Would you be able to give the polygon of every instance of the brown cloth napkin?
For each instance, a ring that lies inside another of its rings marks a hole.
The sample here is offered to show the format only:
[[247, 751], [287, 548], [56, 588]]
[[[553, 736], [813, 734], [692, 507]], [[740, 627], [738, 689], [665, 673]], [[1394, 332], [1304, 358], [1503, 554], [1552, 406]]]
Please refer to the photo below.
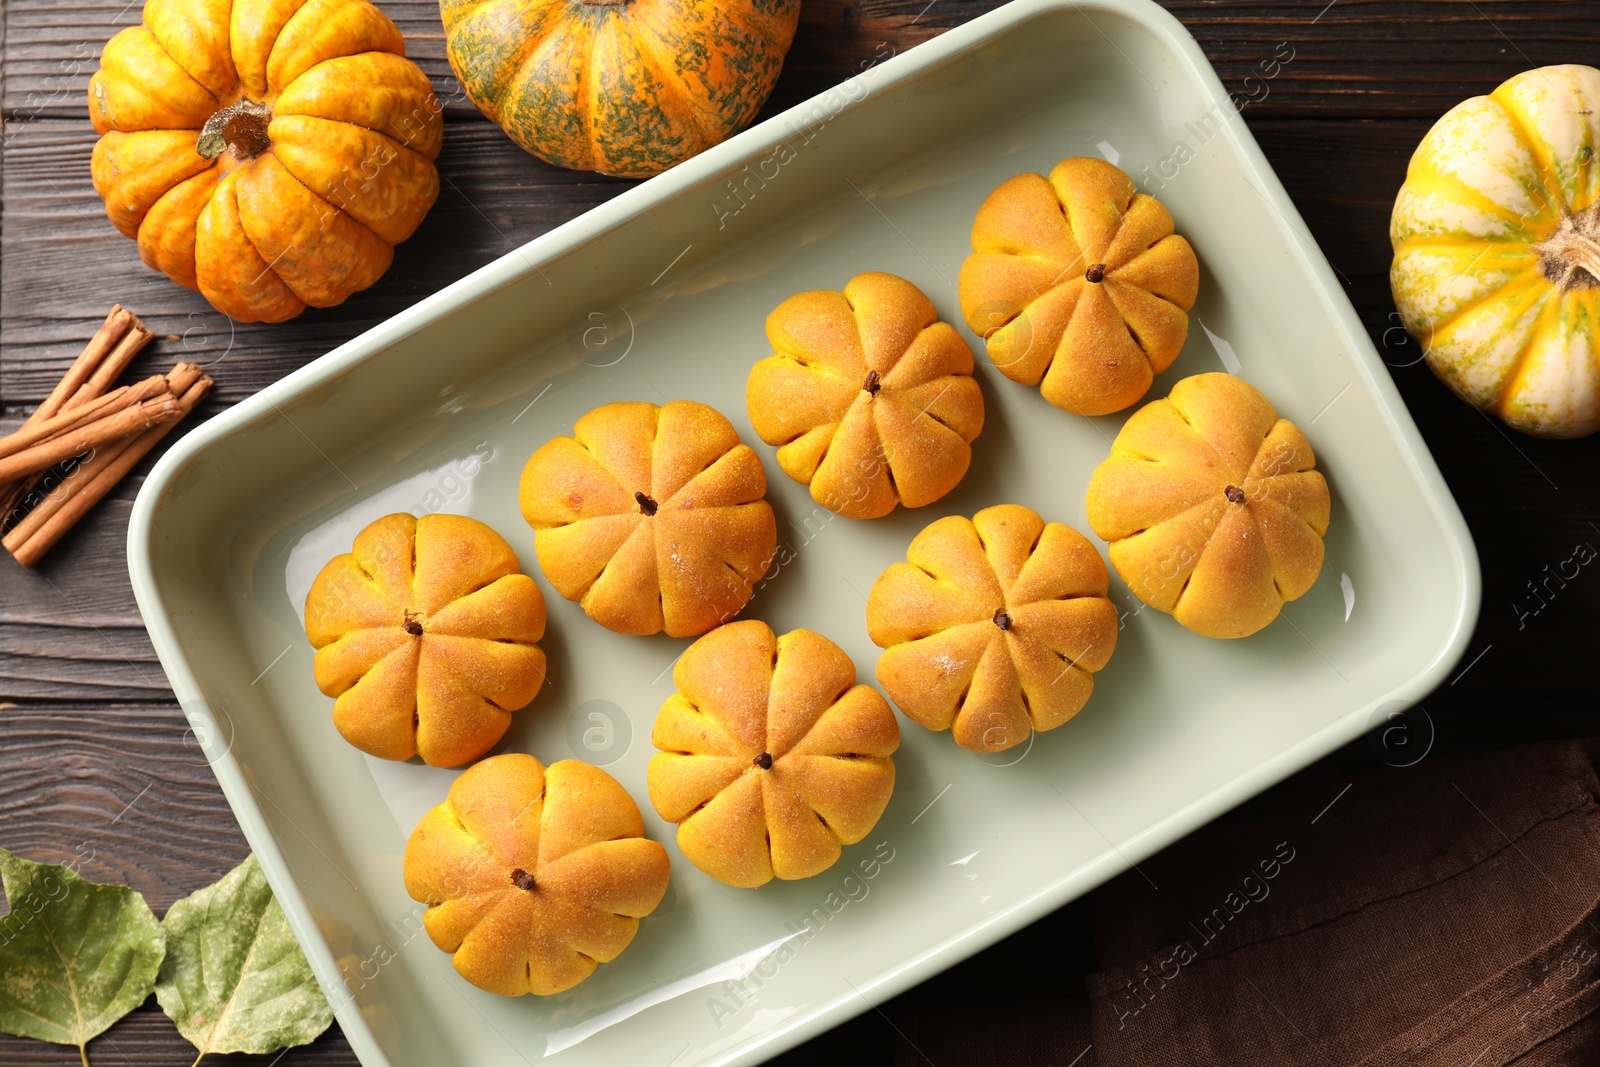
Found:
[[897, 1014], [899, 1064], [1089, 1067], [1229, 1067], [1298, 1064], [1332, 1067], [1600, 1065], [1600, 783], [1594, 767], [1600, 744], [1567, 742], [1472, 756], [1435, 757], [1415, 766], [1345, 778], [1320, 767], [1189, 837], [1093, 894], [1093, 938], [1101, 970], [1088, 978], [1088, 1000], [930, 1007]]

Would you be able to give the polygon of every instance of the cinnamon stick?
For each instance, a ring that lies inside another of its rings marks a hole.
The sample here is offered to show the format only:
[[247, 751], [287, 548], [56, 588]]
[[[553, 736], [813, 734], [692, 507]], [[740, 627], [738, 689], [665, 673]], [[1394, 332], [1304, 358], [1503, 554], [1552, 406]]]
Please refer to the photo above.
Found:
[[168, 389], [173, 395], [181, 398], [188, 393], [195, 383], [204, 380], [208, 390], [212, 381], [198, 364], [186, 362], [178, 362], [165, 375]]
[[[123, 449], [138, 439], [126, 439], [100, 450], [73, 470], [0, 540], [0, 545], [14, 553], [64, 505], [85, 484], [116, 460]], [[182, 396], [203, 380], [206, 389], [210, 388], [211, 380], [196, 363], [179, 362], [163, 377], [167, 387], [182, 407]]]
[[31, 424], [26, 423], [17, 431], [0, 439], [0, 459], [9, 456], [62, 433], [76, 429], [125, 407], [148, 400], [168, 392], [166, 378], [162, 375], [155, 375], [133, 385], [120, 387], [84, 405], [60, 412], [53, 416]]
[[[212, 380], [190, 364], [179, 364], [195, 371], [187, 387], [175, 400], [176, 416], [141, 433], [103, 463], [98, 463], [100, 456], [80, 470], [77, 477], [60, 487], [57, 492], [66, 491], [60, 504], [41, 520], [34, 522], [38, 509], [4, 539], [4, 544], [25, 567], [32, 567], [91, 508], [101, 499], [186, 415], [201, 401], [212, 385]], [[189, 377], [186, 371], [178, 380]]]
[[33, 506], [19, 522], [0, 539], [0, 545], [14, 554], [23, 546], [31, 535], [36, 532], [72, 498], [81, 486], [91, 480], [114, 461], [133, 439], [129, 438], [105, 449], [99, 450], [91, 457], [65, 473], [61, 481]]
[[0, 459], [0, 479], [9, 480], [42, 472], [63, 461], [125, 438], [177, 417], [179, 411], [176, 400], [170, 396], [163, 396], [123, 408], [85, 425]]
[[130, 315], [129, 329], [104, 358], [94, 372], [72, 395], [61, 407], [66, 410], [86, 403], [102, 395], [127, 367], [138, 353], [155, 337], [154, 333], [137, 316]]
[[[116, 304], [60, 382], [24, 423], [24, 428], [48, 420], [60, 412], [81, 406], [99, 397], [154, 335], [138, 317]], [[38, 483], [38, 478], [34, 477], [15, 482], [0, 479], [0, 523], [7, 522]]]
[[120, 342], [138, 318], [117, 304], [111, 310], [104, 322], [82, 351], [63, 378], [29, 418], [28, 422], [41, 421], [55, 415], [99, 369], [106, 356]]

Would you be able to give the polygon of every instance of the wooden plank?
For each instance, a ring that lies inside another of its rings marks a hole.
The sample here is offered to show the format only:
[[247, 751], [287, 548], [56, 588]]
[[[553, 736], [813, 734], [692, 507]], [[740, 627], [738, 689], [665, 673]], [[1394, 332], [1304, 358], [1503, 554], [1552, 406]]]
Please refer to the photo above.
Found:
[[[1593, 40], [1599, 6], [1592, 0], [1552, 0], [1534, 5], [1516, 0], [1400, 0], [1236, 0], [1224, 6], [1207, 0], [1166, 0], [1164, 5], [1193, 32], [1231, 90], [1243, 91], [1282, 41], [1294, 48], [1294, 59], [1272, 80], [1270, 106], [1276, 113], [1413, 117], [1435, 117], [1464, 97], [1486, 92], [1512, 73], [1537, 65], [1582, 59], [1575, 43]], [[10, 0], [4, 105], [8, 115], [33, 119], [81, 119], [86, 85], [97, 65], [99, 46], [121, 27], [137, 23], [140, 6], [117, 0], [82, 0], [61, 5], [48, 0]], [[793, 103], [834, 81], [888, 44], [899, 50], [998, 4], [981, 0], [808, 0], [777, 103]], [[449, 117], [457, 120], [477, 117], [449, 69], [437, 4], [423, 0], [386, 0], [381, 4], [406, 34], [409, 54], [429, 73]]]
[[[1300, 117], [1435, 118], [1463, 98], [1487, 92], [1518, 71], [1544, 64], [1584, 61], [1585, 52], [1574, 43], [1595, 40], [1595, 0], [1554, 0], [1534, 5], [1516, 0], [1242, 0], [1158, 0], [1193, 34], [1229, 90], [1255, 100], [1269, 114]], [[813, 70], [853, 69], [890, 49], [912, 41], [925, 27], [957, 25], [990, 5], [962, 4], [952, 0], [860, 3], [849, 0], [808, 1], [779, 93]]]
[[[123, 1019], [88, 1045], [91, 1067], [185, 1067], [195, 1054], [151, 998], [144, 1006]], [[203, 1062], [204, 1067], [357, 1067], [358, 1062], [335, 1024], [312, 1045], [287, 1051], [279, 1058], [243, 1055], [207, 1055]], [[76, 1047], [53, 1045], [0, 1035], [0, 1059], [10, 1067], [82, 1067]]]
[[144, 894], [158, 914], [180, 897], [216, 879], [240, 862], [248, 852], [204, 755], [190, 734], [182, 712], [174, 703], [105, 703], [26, 703], [0, 710], [0, 731], [7, 756], [6, 773], [0, 777], [0, 824], [6, 827], [4, 848], [40, 862], [77, 863], [85, 878], [133, 886]]
[[0, 699], [70, 701], [171, 699], [170, 687], [158, 662], [134, 602], [125, 562], [125, 542], [131, 501], [143, 476], [127, 479], [59, 544], [37, 569], [27, 572], [7, 556], [0, 558]]
[[[1591, 568], [1535, 600], [1531, 591], [1583, 541], [1600, 548], [1600, 483], [1591, 476], [1599, 442], [1540, 442], [1512, 434], [1459, 402], [1422, 367], [1397, 324], [1387, 290], [1387, 214], [1412, 147], [1438, 113], [1531, 65], [1585, 58], [1596, 38], [1596, 0], [1399, 0], [1230, 0], [1169, 0], [1166, 6], [1193, 31], [1229, 89], [1253, 101], [1244, 115], [1346, 287], [1472, 525], [1484, 565], [1484, 613], [1461, 673], [1425, 701], [1439, 731], [1437, 752], [1593, 733], [1588, 659], [1600, 635], [1600, 577]], [[343, 306], [276, 327], [237, 327], [138, 263], [133, 244], [111, 230], [86, 178], [92, 138], [82, 100], [101, 42], [139, 15], [125, 0], [10, 0], [4, 11], [4, 137], [0, 139], [0, 430], [11, 425], [49, 389], [114, 299], [130, 304], [169, 339], [151, 346], [134, 373], [181, 358], [215, 362], [220, 388], [204, 414], [217, 411], [475, 267], [626, 188], [629, 183], [550, 168], [521, 152], [476, 113], [449, 72], [434, 0], [384, 1], [443, 100], [448, 127], [442, 200], [382, 283]], [[33, 858], [82, 861], [88, 876], [138, 886], [159, 910], [230, 869], [246, 847], [157, 670], [127, 584], [122, 545], [137, 477], [124, 484], [32, 575], [0, 558], [0, 698], [24, 705], [0, 708], [0, 824], [8, 827], [3, 844]], [[806, 0], [799, 34], [767, 112], [791, 105], [873, 62], [996, 5], [988, 0]], [[1078, 995], [1092, 962], [1085, 909], [1075, 905], [886, 1006], [971, 998], [974, 987], [1004, 998], [1020, 985], [1053, 996]], [[94, 1046], [94, 1063], [188, 1063], [185, 1045], [151, 1002]], [[778, 1061], [888, 1063], [891, 1032], [884, 1016], [871, 1012]], [[75, 1051], [0, 1036], [0, 1063], [76, 1065]], [[356, 1063], [336, 1029], [311, 1048], [288, 1052], [276, 1065]], [[1360, 742], [1333, 761], [1371, 763]], [[221, 1057], [215, 1063], [261, 1064], [260, 1058]]]
[[[91, 880], [132, 886], [143, 893], [159, 917], [177, 899], [218, 879], [246, 856], [249, 850], [179, 707], [168, 704], [35, 704], [0, 707], [0, 745], [6, 753], [6, 773], [0, 776], [0, 824], [6, 828], [4, 847], [35, 861], [72, 864]], [[91, 1063], [162, 1067], [189, 1062], [193, 1053], [152, 999], [90, 1045]], [[0, 1062], [24, 1067], [78, 1067], [76, 1049], [0, 1035]], [[357, 1062], [336, 1026], [313, 1045], [286, 1053], [276, 1067], [353, 1067]], [[261, 1057], [207, 1057], [206, 1064], [265, 1064]]]
[[[129, 1015], [88, 1046], [92, 1067], [184, 1067], [194, 1052], [178, 1035], [152, 998], [144, 1007]], [[775, 1067], [799, 1067], [821, 1063], [846, 1067], [894, 1063], [894, 1031], [886, 1018], [870, 1011], [790, 1053], [770, 1061]], [[357, 1067], [358, 1062], [335, 1025], [312, 1045], [285, 1051], [278, 1056], [207, 1055], [202, 1067]], [[0, 1035], [0, 1059], [10, 1067], [81, 1067], [77, 1048], [46, 1045]]]
[[[87, 84], [97, 67], [101, 45], [123, 27], [139, 24], [141, 5], [114, 0], [62, 4], [47, 0], [10, 0], [6, 17], [11, 29], [4, 92], [0, 99], [7, 114], [22, 119], [83, 119]], [[869, 56], [879, 41], [892, 42], [899, 51], [999, 4], [997, 0], [897, 0], [822, 0], [805, 4], [790, 67], [800, 77], [786, 79], [783, 98], [795, 102], [836, 81], [855, 66], [855, 51], [864, 45]], [[406, 38], [407, 54], [430, 76], [448, 121], [483, 121], [450, 69], [437, 0], [381, 0], [379, 6], [393, 19]]]
[[589, 208], [632, 183], [560, 170], [526, 155], [486, 122], [452, 126], [441, 161], [442, 191], [435, 208], [414, 237], [399, 248], [393, 267], [375, 287], [336, 308], [310, 312], [286, 324], [238, 324], [210, 308], [201, 296], [174, 284], [139, 261], [136, 244], [112, 228], [88, 180], [88, 163], [95, 137], [85, 121], [44, 120], [12, 126], [1, 195], [7, 211], [0, 241], [0, 296], [7, 310], [0, 326], [0, 396], [8, 407], [32, 407], [49, 392], [114, 301], [134, 309], [162, 338], [145, 349], [129, 374], [147, 373], [181, 359], [212, 365], [217, 384], [212, 403], [232, 403], [482, 265]]

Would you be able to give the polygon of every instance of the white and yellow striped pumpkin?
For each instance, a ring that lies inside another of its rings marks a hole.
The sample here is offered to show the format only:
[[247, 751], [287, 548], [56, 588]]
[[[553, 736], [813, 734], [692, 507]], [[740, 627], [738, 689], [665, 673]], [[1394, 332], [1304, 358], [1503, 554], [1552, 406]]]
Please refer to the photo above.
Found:
[[1600, 191], [1600, 71], [1580, 64], [1530, 69], [1506, 81], [1491, 94], [1466, 100], [1446, 113], [1425, 136], [1413, 155], [1391, 217], [1392, 293], [1407, 329], [1422, 345], [1431, 369], [1463, 398], [1531, 435], [1576, 438], [1600, 428]]

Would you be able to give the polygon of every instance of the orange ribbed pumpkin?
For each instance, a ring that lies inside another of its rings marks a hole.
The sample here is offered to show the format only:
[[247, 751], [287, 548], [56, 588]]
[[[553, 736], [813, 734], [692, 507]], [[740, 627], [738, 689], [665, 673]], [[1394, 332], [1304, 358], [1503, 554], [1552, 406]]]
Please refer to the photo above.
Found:
[[774, 86], [798, 24], [800, 0], [440, 0], [450, 62], [472, 102], [524, 149], [558, 166], [630, 177], [652, 176], [712, 146], [750, 122]]
[[143, 260], [182, 285], [199, 290], [217, 309], [241, 321], [284, 321], [311, 306], [328, 307], [373, 284], [390, 265], [394, 245], [412, 235], [438, 196], [437, 156], [442, 138], [441, 112], [426, 75], [406, 57], [399, 28], [367, 0], [148, 0], [141, 25], [123, 29], [106, 44], [88, 93], [90, 117], [101, 136], [92, 155], [92, 176], [114, 225], [138, 241]]

